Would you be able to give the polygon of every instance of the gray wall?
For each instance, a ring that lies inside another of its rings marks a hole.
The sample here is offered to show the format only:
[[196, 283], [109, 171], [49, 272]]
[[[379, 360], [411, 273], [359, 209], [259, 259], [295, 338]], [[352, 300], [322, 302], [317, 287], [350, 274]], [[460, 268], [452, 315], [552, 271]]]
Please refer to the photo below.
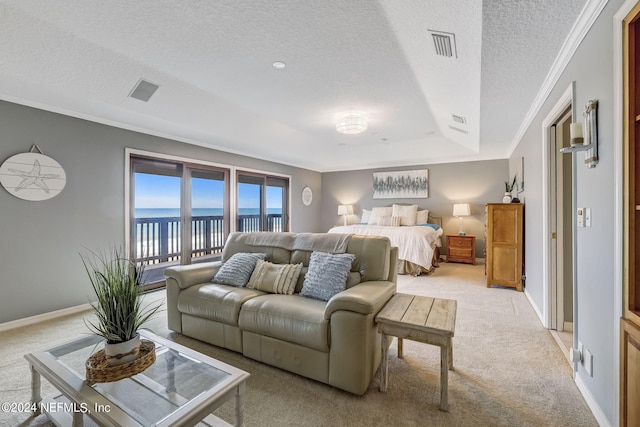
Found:
[[[16, 154], [27, 151], [36, 143], [45, 154], [50, 156], [63, 166], [67, 175], [67, 185], [59, 195], [46, 201], [32, 202], [19, 199], [0, 188], [0, 234], [2, 241], [0, 248], [0, 286], [2, 290], [0, 301], [0, 323], [86, 303], [92, 295], [79, 255], [83, 248], [96, 249], [124, 242], [124, 160], [126, 147], [291, 175], [292, 209], [292, 231], [319, 231], [319, 207], [322, 201], [320, 173], [213, 150], [94, 123], [6, 102], [0, 102], [0, 162]], [[302, 204], [300, 196], [303, 187], [308, 185], [314, 192], [314, 201], [308, 208]]]
[[[416, 204], [421, 208], [429, 209], [433, 214], [442, 217], [444, 234], [458, 234], [458, 220], [452, 216], [453, 203], [468, 202], [471, 206], [471, 216], [464, 218], [464, 227], [466, 234], [476, 234], [476, 257], [483, 257], [485, 245], [484, 234], [485, 211], [484, 204], [492, 202], [501, 202], [504, 194], [504, 181], [509, 179], [507, 159], [471, 162], [427, 165], [417, 165], [409, 167], [334, 172], [322, 174], [322, 186], [321, 227], [324, 232], [335, 225], [343, 225], [343, 218], [337, 216], [337, 205], [342, 204], [354, 204], [354, 216], [349, 218], [351, 223], [355, 222], [363, 210], [378, 206], [390, 206], [394, 204]], [[415, 169], [429, 169], [429, 197], [425, 199], [373, 199], [373, 172], [396, 170], [412, 170]]]
[[614, 300], [614, 175], [622, 172], [614, 170], [613, 128], [622, 124], [613, 122], [613, 16], [622, 4], [623, 0], [610, 0], [574, 55], [549, 97], [522, 139], [510, 160], [510, 169], [514, 173], [522, 155], [525, 159], [526, 203], [526, 256], [527, 292], [541, 314], [543, 309], [543, 294], [542, 259], [544, 238], [541, 234], [543, 218], [542, 159], [542, 122], [572, 82], [576, 81], [576, 98], [578, 115], [581, 122], [584, 105], [591, 99], [599, 100], [598, 120], [599, 126], [599, 149], [600, 161], [596, 168], [588, 169], [584, 164], [584, 152], [574, 155], [577, 173], [575, 186], [578, 207], [592, 207], [592, 228], [578, 228], [577, 237], [577, 276], [578, 302], [576, 308], [578, 316], [574, 324], [579, 340], [593, 355], [593, 378], [588, 375], [581, 364], [578, 368], [577, 379], [583, 383], [611, 425], [617, 425], [618, 408], [616, 402], [617, 390], [616, 349], [620, 343], [615, 328], [617, 321], [616, 309], [622, 302]]

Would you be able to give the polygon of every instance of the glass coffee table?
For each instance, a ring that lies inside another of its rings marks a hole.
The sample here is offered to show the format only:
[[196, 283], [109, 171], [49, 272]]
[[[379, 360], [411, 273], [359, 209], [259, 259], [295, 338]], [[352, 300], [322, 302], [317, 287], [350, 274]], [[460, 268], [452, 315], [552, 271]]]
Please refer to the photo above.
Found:
[[[91, 383], [85, 379], [85, 362], [94, 353], [102, 348], [102, 337], [91, 335], [49, 350], [24, 355], [30, 365], [32, 377], [32, 395], [31, 410], [36, 414], [44, 411], [57, 425], [66, 426], [98, 425], [103, 426], [189, 426], [199, 425], [220, 426], [230, 425], [211, 413], [230, 399], [235, 399], [235, 426], [243, 426], [243, 403], [245, 383], [250, 374], [246, 372], [146, 331], [140, 331], [141, 338], [155, 342], [156, 361], [141, 373], [119, 381], [103, 383]], [[41, 375], [60, 392], [52, 396], [41, 399]]]

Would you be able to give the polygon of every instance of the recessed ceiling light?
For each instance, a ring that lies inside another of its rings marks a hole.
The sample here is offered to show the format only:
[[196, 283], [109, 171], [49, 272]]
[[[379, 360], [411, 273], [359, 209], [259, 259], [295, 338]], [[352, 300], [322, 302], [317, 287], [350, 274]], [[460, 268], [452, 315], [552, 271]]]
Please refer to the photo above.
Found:
[[284, 62], [280, 61], [276, 61], [272, 64], [274, 68], [279, 69], [283, 69], [287, 66], [286, 65]]

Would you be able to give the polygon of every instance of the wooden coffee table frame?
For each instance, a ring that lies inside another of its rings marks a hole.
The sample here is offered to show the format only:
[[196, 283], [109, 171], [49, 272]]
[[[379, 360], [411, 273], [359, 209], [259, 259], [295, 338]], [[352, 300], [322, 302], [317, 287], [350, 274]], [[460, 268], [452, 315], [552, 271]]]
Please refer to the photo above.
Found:
[[382, 336], [382, 365], [380, 387], [380, 392], [386, 392], [388, 387], [388, 354], [390, 342], [390, 335], [398, 338], [398, 357], [403, 358], [403, 339], [408, 339], [441, 347], [440, 404], [440, 409], [448, 412], [448, 370], [453, 370], [453, 350], [452, 339], [454, 335], [457, 302], [453, 300], [427, 297], [398, 293], [389, 301], [376, 317], [378, 329]]

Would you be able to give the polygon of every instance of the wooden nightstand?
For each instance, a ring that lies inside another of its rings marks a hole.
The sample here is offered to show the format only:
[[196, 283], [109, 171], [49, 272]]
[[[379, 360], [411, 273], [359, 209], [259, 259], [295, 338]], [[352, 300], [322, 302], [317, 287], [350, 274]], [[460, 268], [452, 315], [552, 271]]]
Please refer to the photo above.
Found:
[[475, 260], [476, 256], [475, 251], [475, 245], [476, 235], [467, 235], [463, 236], [457, 235], [446, 235], [447, 245], [447, 262], [452, 262], [469, 263], [475, 265]]

